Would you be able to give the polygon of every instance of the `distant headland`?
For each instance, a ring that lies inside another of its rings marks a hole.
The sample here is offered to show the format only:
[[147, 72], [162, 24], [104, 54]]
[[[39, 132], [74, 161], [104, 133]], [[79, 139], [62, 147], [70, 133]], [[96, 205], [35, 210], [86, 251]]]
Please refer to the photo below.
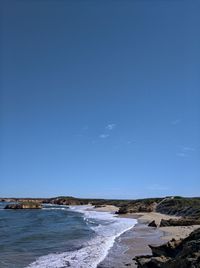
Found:
[[145, 212], [157, 212], [165, 214], [178, 216], [187, 217], [198, 219], [200, 218], [200, 197], [192, 197], [170, 196], [162, 198], [161, 197], [157, 198], [150, 198], [129, 200], [107, 199], [78, 198], [70, 196], [57, 196], [59, 197], [47, 198], [0, 198], [0, 202], [11, 202], [22, 203], [29, 202], [41, 204], [43, 203], [47, 204], [64, 205], [87, 205], [89, 204], [98, 207], [109, 205], [116, 206], [119, 210], [115, 213], [122, 214], [134, 213]]

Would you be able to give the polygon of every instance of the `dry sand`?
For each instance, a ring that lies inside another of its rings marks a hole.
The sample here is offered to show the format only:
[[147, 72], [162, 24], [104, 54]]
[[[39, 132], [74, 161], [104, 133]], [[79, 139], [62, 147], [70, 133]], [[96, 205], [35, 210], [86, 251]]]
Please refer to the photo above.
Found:
[[[104, 261], [99, 267], [106, 267], [123, 268], [128, 266], [132, 268], [137, 267], [132, 259], [136, 256], [141, 255], [151, 254], [151, 250], [148, 246], [149, 244], [154, 245], [160, 245], [167, 242], [173, 238], [178, 239], [187, 237], [192, 231], [200, 227], [200, 225], [188, 226], [166, 227], [157, 227], [159, 228], [148, 227], [148, 223], [154, 220], [158, 226], [161, 220], [161, 219], [180, 218], [180, 217], [171, 216], [154, 212], [149, 213], [135, 213], [120, 215], [120, 217], [133, 218], [138, 220], [138, 224], [133, 228], [121, 236], [116, 242], [121, 245], [121, 249], [126, 248], [126, 250], [120, 252], [120, 255], [115, 253], [118, 251], [114, 249], [118, 247], [115, 245], [113, 250], [111, 249], [107, 257]], [[99, 208], [94, 209], [100, 211], [105, 211], [115, 213], [118, 209], [114, 206], [107, 206]]]
[[[187, 237], [191, 232], [200, 227], [200, 225], [193, 225], [191, 226], [179, 226], [161, 227], [157, 228], [164, 234], [162, 234], [162, 238], [164, 241], [168, 241], [173, 238], [178, 239]], [[121, 215], [118, 215], [121, 217], [139, 219], [139, 223], [147, 224], [154, 220], [155, 220], [156, 224], [159, 225], [162, 218], [163, 219], [167, 220], [172, 218], [174, 219], [178, 219], [182, 217], [167, 215], [155, 212], [151, 212], [149, 213], [133, 213]], [[109, 212], [114, 213], [119, 210], [116, 206], [108, 205], [100, 207], [94, 208], [92, 208], [96, 211]]]
[[109, 212], [114, 213], [119, 210], [118, 209], [116, 206], [110, 205], [104, 205], [106, 206], [96, 207], [92, 208], [92, 210], [103, 212]]
[[[170, 240], [173, 238], [178, 239], [187, 237], [191, 232], [200, 227], [200, 225], [193, 225], [191, 226], [176, 226], [164, 227], [160, 227], [158, 228], [163, 234], [162, 238], [165, 242]], [[180, 217], [162, 214], [160, 213], [152, 212], [150, 213], [138, 213], [128, 214], [128, 217], [135, 218], [135, 216], [139, 217], [140, 222], [147, 224], [152, 221], [155, 220], [156, 224], [159, 225], [162, 218], [163, 219], [167, 220], [171, 218], [177, 219], [182, 217]]]

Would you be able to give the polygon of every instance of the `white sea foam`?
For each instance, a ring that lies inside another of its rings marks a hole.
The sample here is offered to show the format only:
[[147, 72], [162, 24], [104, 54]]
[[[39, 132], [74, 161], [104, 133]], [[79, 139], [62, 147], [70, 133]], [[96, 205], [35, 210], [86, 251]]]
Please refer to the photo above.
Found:
[[59, 207], [61, 208], [55, 207], [51, 208], [49, 207], [45, 207], [47, 208], [42, 208], [42, 210], [68, 210], [67, 206], [66, 208], [64, 207]]
[[94, 238], [90, 239], [82, 248], [74, 251], [70, 251], [62, 253], [54, 254], [50, 254], [39, 258], [34, 262], [26, 268], [59, 268], [63, 267], [80, 268], [96, 268], [99, 263], [104, 260], [109, 250], [113, 245], [116, 238], [126, 231], [132, 228], [138, 221], [134, 219], [121, 218], [117, 217], [113, 214], [106, 212], [99, 212], [91, 210], [91, 206], [74, 206], [69, 208], [73, 210], [84, 214], [84, 218], [87, 222], [92, 224], [94, 222], [100, 224], [95, 224], [92, 228], [96, 234]]

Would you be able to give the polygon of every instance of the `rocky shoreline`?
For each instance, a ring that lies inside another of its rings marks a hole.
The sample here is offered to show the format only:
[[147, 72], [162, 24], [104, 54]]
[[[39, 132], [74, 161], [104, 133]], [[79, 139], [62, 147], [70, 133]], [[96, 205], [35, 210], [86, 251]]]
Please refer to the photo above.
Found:
[[[143, 255], [139, 254], [140, 255], [134, 257], [132, 261], [136, 261], [136, 267], [150, 268], [154, 267], [155, 268], [161, 267], [166, 268], [172, 267], [173, 268], [188, 267], [186, 268], [199, 267], [197, 266], [193, 266], [193, 263], [200, 265], [200, 259], [198, 255], [196, 257], [194, 254], [193, 262], [190, 263], [189, 258], [190, 260], [191, 251], [188, 244], [184, 244], [184, 258], [188, 259], [187, 266], [181, 266], [179, 257], [182, 253], [177, 251], [179, 248], [175, 247], [180, 244], [180, 242], [190, 239], [191, 233], [196, 232], [200, 232], [200, 227], [199, 222], [190, 220], [190, 226], [187, 221], [181, 218], [177, 218], [170, 216], [166, 216], [165, 215], [166, 219], [160, 219], [160, 225], [157, 220], [157, 227], [154, 226], [149, 228], [156, 230], [156, 229], [162, 232], [160, 241], [159, 245], [157, 245], [150, 243], [148, 245], [150, 252], [151, 253], [147, 252]], [[195, 247], [199, 245], [198, 236], [193, 236], [193, 240], [192, 242]], [[200, 253], [200, 248], [198, 248], [196, 253]], [[163, 218], [163, 214], [160, 214], [159, 217]], [[151, 218], [155, 217], [154, 213]], [[172, 217], [172, 218], [167, 219], [167, 217]], [[162, 223], [167, 223], [166, 225]], [[171, 252], [169, 255], [169, 251]]]
[[[96, 210], [103, 211], [106, 209], [112, 210], [112, 213], [116, 213], [119, 217], [126, 217], [139, 218], [139, 225], [133, 230], [134, 234], [130, 232], [127, 233], [133, 238], [129, 239], [126, 234], [121, 238], [124, 244], [125, 251], [118, 254], [113, 259], [111, 250], [111, 259], [115, 260], [115, 264], [109, 264], [110, 266], [104, 263], [102, 267], [117, 268], [128, 267], [142, 267], [146, 268], [157, 267], [166, 268], [168, 267], [177, 268], [181, 267], [186, 268], [200, 267], [200, 198], [187, 198], [177, 197], [155, 198], [135, 200], [115, 200], [93, 199], [83, 199], [71, 197], [57, 197], [55, 198], [0, 198], [0, 202], [14, 202], [4, 208], [11, 209], [26, 209], [41, 208], [43, 203], [62, 205], [93, 205]], [[182, 258], [186, 259], [186, 262], [182, 263]], [[116, 263], [117, 257], [119, 257], [118, 264]], [[165, 240], [168, 243], [164, 244]], [[156, 244], [154, 238], [156, 238]]]
[[192, 198], [176, 197], [176, 196], [161, 198], [151, 198], [132, 200], [122, 200], [100, 199], [96, 199], [78, 198], [67, 196], [58, 196], [60, 197], [48, 198], [0, 198], [0, 202], [30, 202], [45, 203], [61, 205], [85, 205], [90, 204], [96, 207], [101, 207], [107, 205], [112, 205], [118, 207], [118, 214], [123, 214], [143, 212], [158, 212], [163, 214], [180, 216], [182, 217], [196, 219], [200, 219], [200, 198], [196, 197]]
[[[121, 246], [115, 245], [103, 263], [99, 267], [103, 268], [107, 267], [112, 268], [134, 267], [153, 268], [163, 267], [164, 268], [189, 268], [200, 267], [200, 241], [199, 237], [200, 229], [199, 206], [198, 199], [190, 200], [185, 200], [178, 198], [168, 198], [162, 201], [160, 205], [145, 200], [145, 202], [135, 202], [134, 204], [122, 205], [116, 213], [122, 217], [139, 217], [139, 225], [120, 238], [124, 242], [116, 241], [116, 243], [121, 244], [123, 249], [123, 244], [127, 245], [128, 249], [121, 252], [120, 257], [117, 257], [116, 248]], [[155, 212], [158, 206], [158, 210], [164, 209], [166, 214]], [[143, 227], [142, 234], [138, 231]], [[153, 240], [150, 234], [153, 234]], [[184, 262], [181, 260], [183, 259], [187, 260]], [[128, 234], [129, 238], [126, 237]]]
[[[179, 264], [175, 259], [172, 266], [168, 266], [168, 263], [164, 266], [160, 263], [156, 266], [151, 265], [156, 265], [150, 261], [156, 257], [152, 253], [152, 249], [162, 247], [165, 251], [165, 241], [169, 242], [171, 240], [177, 243], [176, 241], [181, 241], [190, 235], [191, 232], [199, 228], [200, 228], [199, 221], [195, 218], [186, 218], [179, 216], [174, 216], [163, 214], [156, 212], [141, 212], [137, 213], [130, 213], [122, 214], [116, 213], [121, 217], [126, 217], [138, 219], [138, 224], [131, 230], [122, 235], [119, 239], [117, 239], [113, 247], [105, 259], [97, 268], [121, 268], [128, 267], [133, 268], [140, 267], [163, 267], [181, 268]], [[102, 206], [101, 208], [98, 206], [97, 210], [104, 210], [108, 209], [107, 206]], [[143, 266], [144, 265], [143, 261], [147, 265], [146, 262], [150, 262], [149, 266]], [[200, 262], [197, 258], [196, 263]], [[191, 265], [186, 267], [193, 267], [191, 263]], [[165, 259], [161, 257], [162, 261]], [[158, 258], [157, 263], [160, 258]]]
[[108, 254], [102, 263], [97, 268], [126, 268], [124, 267], [136, 268], [137, 266], [133, 258], [139, 255], [151, 254], [151, 251], [147, 244], [160, 245], [161, 241], [162, 232], [157, 229], [150, 228], [145, 224], [139, 221], [137, 225], [136, 225], [130, 230], [126, 232], [116, 239], [114, 246], [111, 248]]
[[23, 202], [11, 204], [7, 204], [5, 207], [5, 209], [41, 209], [42, 207], [41, 203], [30, 201], [25, 201], [27, 202]]
[[139, 268], [171, 268], [169, 267], [176, 268], [187, 268], [200, 267], [200, 227], [198, 229], [192, 232], [187, 238], [178, 240], [173, 239], [165, 244], [160, 246], [150, 246], [152, 253], [152, 255], [138, 256], [134, 258]]

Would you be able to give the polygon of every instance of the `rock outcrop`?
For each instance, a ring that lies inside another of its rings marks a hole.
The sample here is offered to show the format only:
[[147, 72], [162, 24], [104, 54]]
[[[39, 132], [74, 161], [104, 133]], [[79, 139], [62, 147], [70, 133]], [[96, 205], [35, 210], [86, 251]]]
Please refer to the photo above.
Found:
[[121, 206], [117, 212], [114, 213], [117, 214], [127, 214], [129, 212], [127, 208], [127, 206], [122, 206], [122, 208]]
[[139, 268], [196, 268], [200, 267], [200, 228], [193, 232], [186, 238], [182, 240], [176, 240], [174, 239], [167, 243], [163, 245], [156, 247], [150, 246], [152, 251], [152, 255], [143, 256], [139, 256], [134, 258]]
[[101, 199], [93, 199], [77, 198], [69, 196], [59, 196], [52, 198], [3, 198], [5, 197], [0, 198], [0, 202], [12, 202], [14, 203], [29, 202], [46, 203], [62, 205], [82, 205], [91, 204], [95, 206], [109, 205], [113, 205], [119, 207], [119, 214], [133, 213], [144, 212], [149, 212], [156, 211], [164, 214], [175, 215], [195, 219], [200, 219], [200, 198], [196, 197], [192, 198], [175, 197], [157, 198], [149, 198], [133, 200], [123, 200]]
[[175, 226], [187, 226], [196, 225], [200, 225], [200, 220], [193, 219], [189, 218], [190, 219], [186, 218], [182, 218], [180, 219], [170, 219], [168, 220], [162, 219], [160, 223], [160, 227]]
[[157, 225], [154, 219], [153, 221], [152, 221], [147, 225], [150, 227], [157, 227]]
[[84, 202], [84, 200], [79, 199], [71, 197], [59, 197], [57, 198], [49, 199], [48, 202], [49, 203], [57, 205], [81, 205], [88, 204], [88, 202]]
[[156, 211], [164, 214], [180, 216], [185, 217], [189, 217], [197, 219], [200, 219], [200, 198], [191, 198], [173, 197], [169, 197], [171, 198], [166, 198], [159, 202], [156, 208]]
[[133, 213], [146, 212], [151, 212], [155, 211], [157, 203], [155, 202], [146, 202], [142, 200], [143, 201], [131, 202], [128, 204], [120, 207], [118, 212], [116, 213], [119, 214]]
[[41, 209], [42, 207], [40, 203], [34, 202], [21, 202], [23, 203], [13, 204], [9, 204], [5, 206], [5, 209]]

